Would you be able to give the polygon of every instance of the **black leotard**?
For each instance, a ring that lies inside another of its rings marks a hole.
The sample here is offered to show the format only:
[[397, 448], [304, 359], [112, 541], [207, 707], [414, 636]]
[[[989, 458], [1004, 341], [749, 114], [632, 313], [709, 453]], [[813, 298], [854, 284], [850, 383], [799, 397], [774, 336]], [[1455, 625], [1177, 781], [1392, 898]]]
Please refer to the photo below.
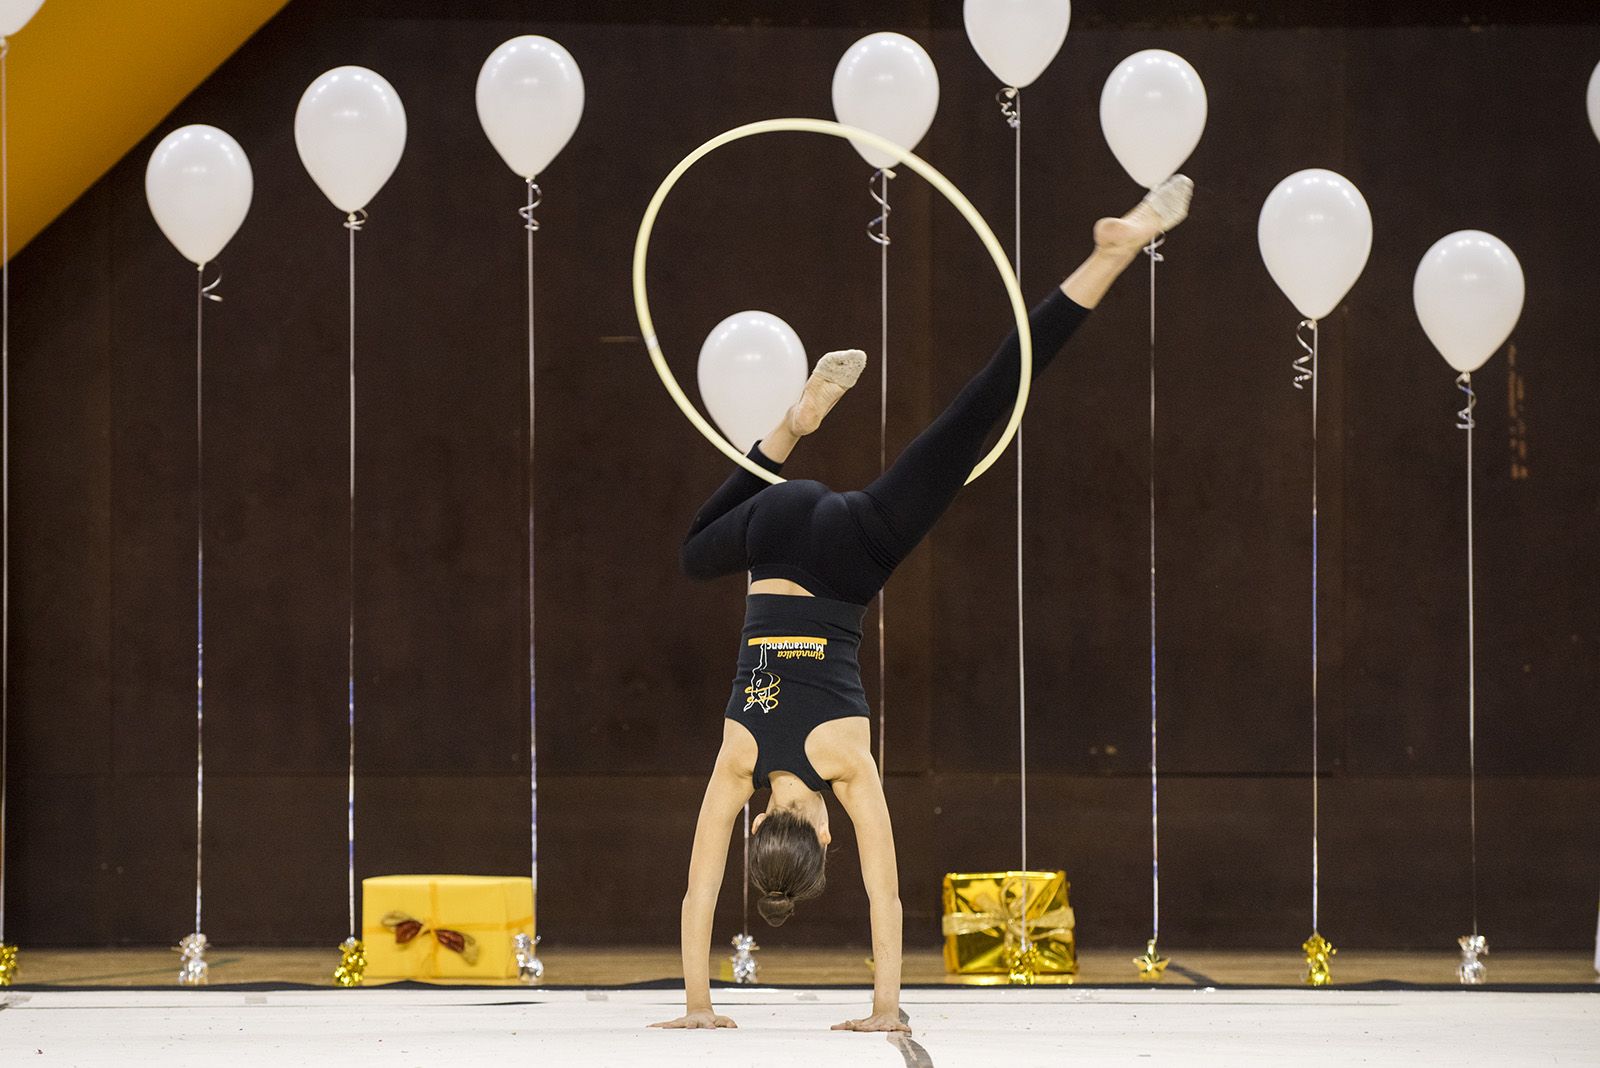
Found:
[[[682, 567], [689, 576], [704, 579], [747, 570], [752, 580], [779, 578], [794, 581], [816, 596], [750, 595], [736, 678], [726, 715], [746, 726], [757, 739], [759, 754], [753, 781], [764, 787], [771, 770], [790, 771], [816, 790], [827, 788], [806, 757], [803, 742], [815, 726], [832, 719], [869, 714], [856, 657], [864, 608], [948, 506], [979, 459], [986, 440], [1013, 405], [1020, 377], [1020, 345], [1014, 331], [947, 409], [866, 490], [838, 493], [815, 481], [790, 481], [772, 485], [739, 468], [699, 510], [681, 550]], [[1089, 313], [1056, 289], [1032, 311], [1033, 374], [1036, 379]], [[756, 463], [777, 474], [782, 466], [761, 453], [759, 444], [748, 454]]]
[[[736, 470], [699, 511], [681, 550], [682, 567], [689, 576], [703, 579], [749, 570], [752, 579], [785, 578], [816, 595], [865, 606], [948, 506], [981, 456], [986, 440], [1014, 404], [1020, 374], [1020, 347], [1014, 332], [948, 408], [907, 447], [891, 466], [864, 490], [838, 493], [815, 481], [790, 481], [772, 485], [742, 469]], [[1034, 345], [1033, 373], [1035, 380], [1089, 313], [1056, 289], [1034, 309], [1030, 321]], [[749, 455], [756, 463], [778, 474], [782, 465], [763, 456], [758, 444]]]
[[758, 741], [758, 756], [752, 779], [757, 788], [767, 786], [770, 771], [789, 771], [815, 790], [829, 789], [828, 783], [816, 772], [805, 753], [805, 742], [814, 728], [832, 719], [870, 715], [857, 661], [865, 607], [827, 598], [766, 594], [749, 595], [736, 672], [725, 715], [745, 726]]

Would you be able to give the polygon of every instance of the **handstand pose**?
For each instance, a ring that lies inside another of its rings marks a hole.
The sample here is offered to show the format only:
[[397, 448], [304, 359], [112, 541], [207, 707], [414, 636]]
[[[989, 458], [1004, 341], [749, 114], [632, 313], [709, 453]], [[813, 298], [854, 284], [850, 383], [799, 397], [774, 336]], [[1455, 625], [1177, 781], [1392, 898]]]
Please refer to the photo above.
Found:
[[[680, 922], [687, 1013], [654, 1026], [674, 1028], [734, 1027], [711, 1007], [708, 967], [713, 920], [733, 822], [756, 788], [771, 786], [767, 808], [753, 824], [749, 871], [761, 915], [773, 926], [784, 922], [800, 902], [823, 890], [825, 849], [831, 840], [823, 792], [831, 788], [855, 826], [870, 911], [875, 977], [872, 1013], [834, 1028], [861, 1031], [910, 1031], [899, 1014], [902, 916], [892, 826], [870, 747], [869, 710], [856, 661], [865, 607], [952, 501], [980, 457], [986, 440], [1014, 405], [1020, 377], [1020, 344], [1014, 332], [946, 410], [864, 491], [837, 493], [814, 481], [790, 481], [772, 485], [740, 469], [700, 509], [681, 550], [684, 571], [698, 580], [748, 570], [751, 581], [739, 657], [720, 750], [699, 812]], [[1096, 222], [1093, 253], [1031, 313], [1036, 378], [1144, 245], [1185, 218], [1193, 184], [1175, 175], [1126, 215]], [[866, 361], [863, 352], [851, 350], [823, 357], [787, 416], [748, 455], [773, 473], [856, 381]]]

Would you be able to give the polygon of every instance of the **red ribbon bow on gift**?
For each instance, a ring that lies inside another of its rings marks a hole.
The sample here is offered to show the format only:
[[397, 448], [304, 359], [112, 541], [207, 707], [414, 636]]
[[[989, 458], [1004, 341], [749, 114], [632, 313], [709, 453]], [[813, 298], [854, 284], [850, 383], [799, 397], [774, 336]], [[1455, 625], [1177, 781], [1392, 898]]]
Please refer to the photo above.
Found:
[[430, 930], [419, 920], [403, 912], [391, 911], [382, 918], [382, 925], [393, 932], [397, 945], [406, 945], [422, 935], [433, 934], [438, 944], [461, 955], [464, 961], [470, 966], [476, 964], [478, 953], [477, 941], [471, 935], [448, 928], [440, 927]]

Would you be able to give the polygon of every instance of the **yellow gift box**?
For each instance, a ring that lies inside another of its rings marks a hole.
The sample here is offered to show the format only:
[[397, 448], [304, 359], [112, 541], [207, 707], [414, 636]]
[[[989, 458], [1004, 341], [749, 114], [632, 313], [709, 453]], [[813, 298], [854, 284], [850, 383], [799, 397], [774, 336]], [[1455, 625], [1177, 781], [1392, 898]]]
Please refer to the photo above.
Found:
[[944, 958], [947, 972], [969, 974], [1008, 974], [1018, 959], [1024, 927], [1023, 909], [1025, 900], [1027, 938], [1036, 952], [1032, 968], [1041, 974], [1075, 975], [1078, 971], [1074, 935], [1075, 918], [1068, 901], [1069, 884], [1064, 872], [1009, 871], [985, 873], [952, 873], [945, 876], [943, 886]]
[[519, 933], [534, 934], [534, 901], [530, 877], [442, 875], [393, 875], [363, 879], [363, 936], [366, 946], [366, 980], [479, 981], [516, 980], [518, 974], [512, 939]]

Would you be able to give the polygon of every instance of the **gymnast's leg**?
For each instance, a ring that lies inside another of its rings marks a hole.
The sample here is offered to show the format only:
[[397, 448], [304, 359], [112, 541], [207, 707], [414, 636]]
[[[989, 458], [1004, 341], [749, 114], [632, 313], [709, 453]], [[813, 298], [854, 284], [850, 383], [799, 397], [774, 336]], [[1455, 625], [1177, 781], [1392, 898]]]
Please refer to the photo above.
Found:
[[[748, 569], [751, 563], [745, 537], [751, 514], [769, 483], [742, 468], [737, 468], [698, 511], [680, 551], [681, 567], [692, 578], [707, 579]], [[777, 475], [800, 439], [816, 430], [830, 410], [857, 381], [865, 364], [865, 354], [857, 349], [829, 353], [818, 361], [800, 396], [770, 433], [750, 449], [749, 458], [763, 468]]]
[[[880, 562], [893, 567], [913, 549], [951, 502], [980, 458], [987, 439], [1013, 407], [1020, 379], [1020, 343], [1014, 332], [951, 404], [863, 494], [871, 503], [868, 531]], [[1033, 376], [1035, 380], [1139, 251], [1159, 233], [1170, 230], [1185, 218], [1193, 184], [1181, 175], [1168, 180], [1124, 217], [1100, 219], [1094, 227], [1095, 251], [1030, 314], [1033, 343]]]

